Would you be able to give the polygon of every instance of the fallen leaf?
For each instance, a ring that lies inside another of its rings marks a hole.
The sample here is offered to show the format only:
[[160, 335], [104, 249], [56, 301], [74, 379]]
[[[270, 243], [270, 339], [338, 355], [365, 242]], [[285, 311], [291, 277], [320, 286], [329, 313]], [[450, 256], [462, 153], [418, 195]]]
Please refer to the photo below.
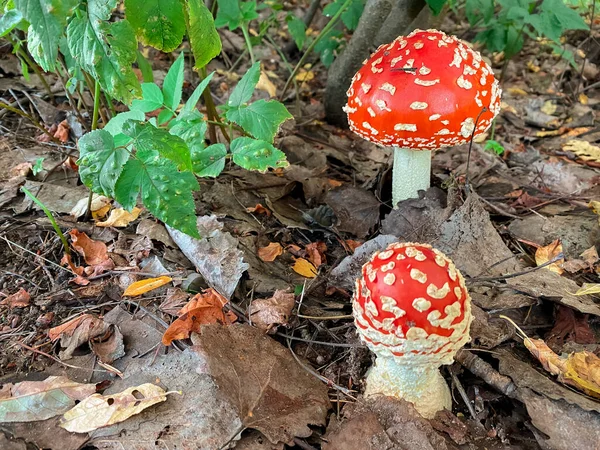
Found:
[[[539, 266], [548, 262], [563, 253], [562, 242], [558, 239], [548, 245], [543, 247], [540, 247], [536, 249], [535, 257], [536, 263]], [[560, 264], [564, 263], [564, 258], [562, 258], [544, 267], [546, 269], [554, 272], [560, 275], [565, 271], [560, 267]]]
[[162, 343], [167, 346], [171, 344], [173, 340], [187, 339], [193, 331], [199, 334], [201, 325], [218, 323], [223, 324], [231, 324], [237, 319], [236, 315], [231, 312], [224, 312], [223, 308], [229, 301], [213, 289], [209, 288], [193, 297], [178, 313], [179, 318], [174, 321], [165, 332], [162, 338]]
[[512, 87], [510, 87], [506, 89], [506, 91], [514, 96], [524, 96], [524, 97], [529, 95], [526, 91], [520, 88]]
[[263, 261], [267, 262], [271, 262], [275, 260], [279, 256], [283, 253], [283, 249], [280, 243], [272, 242], [267, 246], [258, 248], [257, 253], [258, 257]]
[[589, 98], [584, 93], [580, 93], [578, 97], [579, 102], [584, 105], [587, 105], [589, 102]]
[[557, 110], [557, 106], [555, 102], [551, 100], [546, 100], [540, 109], [544, 113], [549, 115], [553, 115], [556, 111]]
[[576, 291], [573, 295], [580, 296], [585, 295], [596, 294], [600, 294], [600, 283], [583, 283], [583, 284], [580, 289]]
[[265, 71], [261, 70], [259, 80], [256, 86], [257, 89], [262, 90], [268, 93], [270, 97], [276, 97], [276, 87], [273, 83], [269, 78], [269, 77]]
[[[92, 214], [94, 218], [99, 217], [104, 217], [110, 208], [112, 200], [108, 197], [96, 194], [93, 194], [92, 202], [91, 207]], [[74, 206], [69, 214], [74, 218], [78, 218], [86, 214], [89, 196], [80, 199], [75, 206]]]
[[63, 120], [63, 121], [59, 123], [56, 130], [54, 134], [54, 137], [60, 140], [60, 142], [65, 143], [68, 141], [70, 128], [67, 122], [67, 120]]
[[73, 279], [69, 281], [79, 285], [84, 286], [89, 285], [90, 281], [83, 277], [84, 272], [84, 268], [80, 266], [77, 266], [74, 264], [70, 255], [65, 253], [61, 260], [60, 264], [64, 266], [68, 266], [71, 270], [71, 271], [77, 276]]
[[326, 259], [325, 252], [327, 251], [327, 247], [325, 243], [321, 241], [316, 241], [318, 242], [311, 243], [305, 246], [306, 251], [308, 260], [317, 268], [326, 263]]
[[105, 261], [109, 259], [107, 245], [100, 241], [96, 241], [89, 238], [86, 233], [80, 232], [76, 229], [72, 229], [69, 233], [71, 236], [73, 248], [84, 257], [85, 262], [89, 265], [96, 265], [104, 263]]
[[26, 177], [31, 173], [33, 166], [30, 162], [24, 162], [19, 164], [18, 164], [10, 169], [9, 172], [9, 176], [10, 178], [22, 176]]
[[96, 223], [97, 226], [104, 227], [126, 227], [130, 223], [138, 218], [141, 212], [141, 208], [134, 207], [131, 212], [129, 212], [121, 208], [117, 208], [112, 210], [107, 220], [103, 222]]
[[297, 258], [292, 268], [295, 272], [306, 278], [313, 278], [317, 276], [317, 270], [313, 264], [307, 260], [303, 258]]
[[169, 288], [165, 298], [159, 306], [159, 310], [168, 314], [175, 316], [177, 316], [182, 307], [188, 302], [189, 298], [189, 294], [178, 288]]
[[264, 330], [274, 330], [277, 325], [286, 325], [288, 321], [295, 304], [295, 295], [282, 290], [276, 290], [272, 298], [256, 300], [251, 303], [249, 310], [250, 318], [253, 325]]
[[567, 359], [565, 366], [565, 371], [560, 380], [575, 387], [576, 387], [592, 397], [600, 398], [600, 358], [592, 352], [582, 351], [571, 354]]
[[303, 82], [307, 82], [312, 80], [316, 77], [315, 76], [314, 72], [311, 70], [307, 70], [303, 68], [300, 68], [295, 78], [298, 81]]
[[355, 253], [353, 252], [365, 242], [354, 240], [345, 240], [344, 243], [348, 250], [352, 253]]
[[135, 282], [128, 286], [122, 296], [129, 296], [133, 297], [138, 296], [163, 286], [171, 282], [173, 278], [166, 276], [161, 276], [159, 277], [146, 279]]
[[258, 214], [264, 214], [268, 216], [271, 216], [271, 211], [262, 205], [263, 204], [258, 203], [255, 207], [247, 207], [246, 210], [248, 212], [255, 212]]
[[566, 339], [570, 339], [575, 342], [581, 344], [594, 344], [596, 340], [595, 336], [590, 327], [587, 314], [577, 313], [572, 309], [558, 304], [556, 317], [554, 326], [549, 334], [548, 342], [552, 345], [552, 343], [558, 343], [562, 344]]
[[571, 140], [562, 145], [563, 150], [573, 152], [580, 160], [587, 161], [600, 162], [600, 147], [592, 144], [590, 142], [582, 140]]
[[20, 288], [16, 293], [10, 295], [0, 302], [0, 305], [5, 305], [11, 308], [23, 308], [29, 306], [31, 297], [29, 293], [23, 288]]
[[150, 383], [146, 383], [136, 387], [132, 387], [116, 394], [104, 396], [99, 394], [89, 396], [63, 415], [60, 426], [68, 431], [78, 433], [84, 433], [117, 423], [121, 422], [155, 404], [166, 401], [166, 392], [160, 387]]
[[64, 413], [74, 406], [76, 402], [88, 397], [96, 392], [96, 384], [83, 384], [72, 381], [64, 377], [51, 376], [42, 381], [26, 381], [15, 384], [8, 383], [3, 385], [0, 391], [0, 422], [20, 422], [41, 421]]

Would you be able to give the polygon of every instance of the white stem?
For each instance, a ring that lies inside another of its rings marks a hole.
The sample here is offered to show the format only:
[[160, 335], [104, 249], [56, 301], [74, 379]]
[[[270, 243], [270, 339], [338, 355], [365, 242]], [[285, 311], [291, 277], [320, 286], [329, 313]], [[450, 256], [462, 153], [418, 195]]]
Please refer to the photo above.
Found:
[[413, 403], [418, 412], [425, 418], [433, 418], [437, 412], [446, 409], [451, 410], [452, 402], [449, 388], [440, 373], [437, 365], [410, 364], [402, 363], [402, 357], [383, 357], [379, 356], [367, 375], [365, 396], [378, 395], [385, 395], [406, 400]]
[[414, 151], [409, 149], [394, 146], [393, 180], [392, 197], [394, 210], [399, 202], [411, 198], [418, 198], [418, 190], [427, 190], [430, 186], [431, 160], [431, 151], [423, 150]]

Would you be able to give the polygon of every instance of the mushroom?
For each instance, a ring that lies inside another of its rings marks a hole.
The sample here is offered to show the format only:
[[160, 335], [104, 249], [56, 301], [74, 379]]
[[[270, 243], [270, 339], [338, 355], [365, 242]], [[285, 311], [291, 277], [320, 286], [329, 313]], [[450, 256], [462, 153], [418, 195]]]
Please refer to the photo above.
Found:
[[410, 198], [418, 198], [418, 190], [426, 190], [430, 184], [431, 151], [443, 147], [462, 144], [486, 131], [500, 110], [501, 89], [489, 65], [484, 61], [479, 53], [457, 38], [436, 30], [416, 30], [405, 37], [399, 37], [391, 43], [382, 45], [377, 49], [354, 76], [347, 92], [348, 101], [343, 110], [347, 113], [350, 129], [365, 139], [384, 146], [393, 146], [394, 152], [392, 201], [395, 209], [398, 202]]
[[469, 328], [472, 320], [470, 298], [463, 278], [450, 259], [441, 252], [427, 244], [411, 243], [392, 243], [384, 251], [375, 253], [362, 269], [362, 278], [357, 279], [353, 300], [353, 315], [361, 339], [377, 357], [375, 364], [367, 374], [365, 396], [381, 394], [403, 399], [412, 402], [419, 413], [426, 418], [432, 418], [438, 410], [451, 409], [451, 398], [449, 388], [438, 370], [441, 365], [452, 363], [455, 354], [470, 339]]

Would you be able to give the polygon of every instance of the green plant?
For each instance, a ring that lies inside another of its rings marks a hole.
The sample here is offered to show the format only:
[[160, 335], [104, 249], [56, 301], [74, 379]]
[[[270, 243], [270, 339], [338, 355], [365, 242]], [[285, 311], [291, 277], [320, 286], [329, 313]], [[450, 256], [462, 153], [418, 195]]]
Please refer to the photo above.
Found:
[[[198, 236], [193, 191], [200, 189], [196, 177], [215, 177], [220, 174], [228, 160], [246, 169], [262, 171], [287, 165], [284, 154], [271, 144], [281, 124], [292, 116], [280, 102], [260, 100], [249, 103], [260, 76], [260, 63], [255, 63], [241, 79], [232, 92], [227, 104], [222, 106], [223, 114], [216, 123], [225, 129], [233, 130], [242, 135], [230, 141], [228, 149], [223, 143], [205, 144], [205, 134], [209, 124], [195, 107], [213, 74], [206, 77], [179, 110], [183, 87], [184, 59], [182, 53], [167, 73], [162, 88], [153, 83], [141, 84], [142, 98], [133, 101], [130, 110], [117, 115], [101, 130], [91, 131], [79, 140], [80, 158], [78, 162], [81, 179], [94, 192], [115, 198], [126, 210], [135, 207], [139, 195], [150, 212], [169, 225], [192, 236]], [[146, 113], [158, 111], [158, 116], [146, 121]]]
[[487, 140], [484, 147], [484, 150], [489, 150], [493, 152], [497, 155], [499, 156], [503, 154], [505, 150], [505, 148], [498, 142], [494, 140]]

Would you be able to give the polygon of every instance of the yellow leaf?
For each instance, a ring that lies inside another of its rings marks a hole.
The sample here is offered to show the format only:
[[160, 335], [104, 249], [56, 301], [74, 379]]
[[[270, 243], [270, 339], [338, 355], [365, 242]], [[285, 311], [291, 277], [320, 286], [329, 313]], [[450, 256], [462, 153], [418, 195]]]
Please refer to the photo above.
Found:
[[313, 71], [304, 69], [305, 68], [301, 68], [296, 76], [296, 80], [302, 82], [306, 82], [314, 79], [315, 75]]
[[297, 258], [294, 265], [292, 268], [295, 272], [307, 278], [313, 278], [317, 276], [317, 270], [313, 264], [307, 260], [303, 258]]
[[546, 100], [540, 109], [540, 110], [546, 114], [551, 115], [552, 115], [556, 112], [557, 106], [553, 101], [549, 100], [547, 102]]
[[574, 153], [581, 159], [585, 161], [589, 161], [600, 162], [600, 147], [593, 145], [589, 142], [582, 140], [570, 140], [563, 145], [563, 150], [569, 151]]
[[573, 294], [578, 296], [581, 295], [600, 294], [600, 283], [584, 283], [580, 289], [576, 292]]
[[135, 282], [128, 286], [122, 296], [138, 296], [158, 288], [171, 282], [173, 278], [166, 276], [162, 276], [155, 278], [151, 278]]
[[596, 398], [600, 397], [600, 358], [591, 352], [582, 351], [580, 352], [572, 353], [567, 359], [565, 366], [565, 370], [561, 381], [572, 385], [580, 389], [587, 394]]
[[[543, 247], [539, 247], [536, 251], [535, 256], [536, 264], [539, 266], [553, 259], [563, 252], [562, 244], [558, 238], [550, 244]], [[549, 265], [545, 266], [545, 268], [561, 275], [564, 271], [560, 266], [560, 264], [564, 263], [564, 258], [562, 258]]]
[[580, 93], [578, 97], [579, 101], [582, 105], [587, 105], [589, 102], [589, 98], [584, 93]]
[[129, 388], [119, 393], [105, 396], [98, 394], [89, 396], [64, 414], [61, 420], [60, 426], [68, 431], [78, 433], [86, 433], [107, 426], [121, 422], [151, 406], [166, 400], [166, 392], [158, 386], [148, 383]]
[[97, 210], [92, 210], [92, 218], [97, 221], [102, 219], [107, 215], [110, 210], [111, 206], [112, 205], [108, 204], [103, 207]]
[[541, 69], [539, 66], [535, 65], [532, 61], [528, 61], [526, 65], [527, 65], [527, 67], [531, 72], [536, 73], [540, 71]]
[[259, 81], [256, 86], [256, 88], [267, 92], [271, 98], [276, 96], [276, 86], [270, 81], [268, 74], [261, 69]]
[[537, 131], [535, 135], [538, 137], [557, 136], [561, 135], [565, 133], [565, 129], [563, 128], [558, 128], [560, 129], [553, 130], [541, 131]]
[[141, 212], [141, 208], [134, 207], [131, 212], [129, 212], [121, 208], [117, 208], [111, 211], [109, 218], [103, 222], [98, 222], [96, 225], [100, 227], [124, 227], [134, 220], [136, 220]]
[[512, 87], [508, 88], [507, 87], [506, 91], [514, 96], [527, 96], [528, 94], [526, 91], [520, 88]]
[[593, 200], [589, 202], [588, 206], [596, 215], [600, 215], [600, 201]]

